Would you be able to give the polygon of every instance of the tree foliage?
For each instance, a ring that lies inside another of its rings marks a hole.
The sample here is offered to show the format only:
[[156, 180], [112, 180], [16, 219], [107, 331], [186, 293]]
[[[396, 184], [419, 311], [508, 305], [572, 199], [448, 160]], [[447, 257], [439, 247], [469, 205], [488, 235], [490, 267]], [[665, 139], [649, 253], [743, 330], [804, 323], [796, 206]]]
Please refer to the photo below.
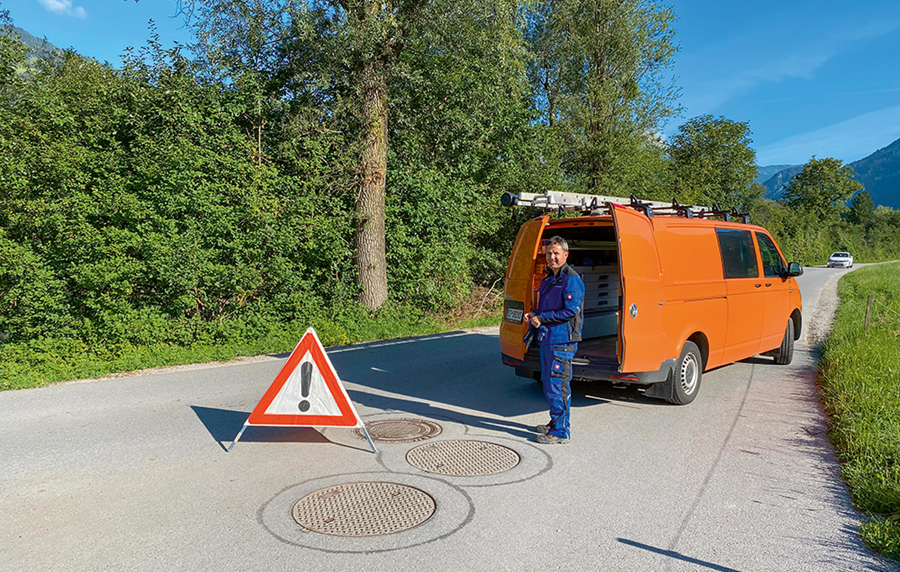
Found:
[[853, 170], [848, 166], [842, 165], [842, 161], [833, 158], [817, 159], [813, 157], [785, 188], [781, 199], [792, 209], [801, 210], [822, 221], [834, 220], [846, 211], [845, 203], [856, 192], [862, 189], [862, 185], [853, 178]]
[[641, 159], [655, 162], [655, 135], [662, 123], [678, 111], [674, 103], [677, 95], [673, 80], [668, 75], [676, 48], [672, 24], [676, 16], [671, 9], [643, 0], [545, 0], [537, 3], [527, 16], [526, 37], [533, 56], [528, 69], [534, 101], [543, 121], [552, 128], [557, 142], [562, 148], [561, 160], [564, 169], [584, 191], [610, 193], [628, 180], [627, 171], [641, 170]]
[[754, 151], [751, 147], [751, 132], [747, 123], [731, 121], [725, 118], [708, 115], [694, 118], [679, 127], [678, 133], [672, 137], [669, 147], [670, 165], [673, 172], [673, 184], [680, 201], [687, 204], [718, 205], [725, 208], [735, 207], [745, 209], [762, 196], [754, 183], [758, 170]]
[[[70, 51], [33, 58], [13, 36], [0, 34], [0, 348], [51, 340], [76, 347], [215, 344], [219, 340], [264, 338], [275, 328], [340, 317], [347, 324], [366, 317], [371, 307], [359, 306], [360, 197], [367, 137], [362, 69], [377, 60], [386, 106], [384, 137], [384, 252], [378, 260], [385, 270], [389, 307], [436, 314], [450, 312], [499, 288], [517, 229], [531, 213], [501, 210], [498, 199], [503, 192], [581, 191], [751, 208], [754, 219], [772, 229], [789, 258], [817, 264], [832, 250], [850, 250], [860, 260], [900, 256], [900, 220], [893, 209], [873, 209], [860, 192], [844, 219], [839, 214], [855, 187], [840, 164], [811, 161], [786, 204], [760, 200], [753, 179], [753, 157], [747, 124], [706, 117], [688, 121], [668, 146], [653, 134], [674, 109], [671, 86], [665, 78], [672, 52], [671, 11], [647, 3], [563, 0], [524, 7], [498, 0], [434, 0], [418, 3], [340, 5], [326, 2], [206, 0], [192, 5], [197, 45], [164, 49], [152, 33], [145, 47], [130, 51], [122, 70], [103, 65]], [[356, 9], [375, 9], [370, 22], [351, 21]]]
[[849, 212], [847, 214], [847, 220], [852, 224], [856, 224], [861, 225], [866, 228], [870, 226], [874, 219], [874, 210], [875, 206], [874, 201], [869, 193], [864, 190], [857, 193], [851, 201]]

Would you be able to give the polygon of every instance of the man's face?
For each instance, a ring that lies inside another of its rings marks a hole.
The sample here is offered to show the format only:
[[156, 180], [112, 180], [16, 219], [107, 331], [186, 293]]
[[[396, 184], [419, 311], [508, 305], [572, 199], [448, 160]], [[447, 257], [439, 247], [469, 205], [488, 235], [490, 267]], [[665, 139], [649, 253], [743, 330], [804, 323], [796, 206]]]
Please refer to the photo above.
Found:
[[551, 244], [546, 251], [546, 256], [547, 264], [554, 273], [558, 272], [558, 271], [567, 260], [568, 252], [564, 251], [560, 245], [556, 244]]

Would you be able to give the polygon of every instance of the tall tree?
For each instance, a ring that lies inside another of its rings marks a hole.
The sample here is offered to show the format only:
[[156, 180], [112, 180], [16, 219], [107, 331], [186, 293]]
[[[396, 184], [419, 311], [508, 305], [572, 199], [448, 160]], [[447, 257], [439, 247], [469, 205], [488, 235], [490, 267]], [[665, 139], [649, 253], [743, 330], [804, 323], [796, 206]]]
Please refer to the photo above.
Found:
[[388, 144], [389, 98], [388, 82], [392, 68], [401, 54], [411, 33], [418, 25], [429, 0], [400, 0], [383, 2], [375, 0], [328, 0], [339, 28], [343, 30], [349, 40], [348, 66], [354, 80], [358, 101], [362, 143], [357, 168], [358, 183], [356, 240], [358, 280], [361, 290], [359, 300], [365, 306], [373, 310], [381, 307], [388, 297], [385, 238], [385, 194], [387, 170]]
[[834, 158], [817, 159], [813, 157], [785, 188], [782, 199], [790, 208], [808, 213], [819, 222], [833, 222], [839, 220], [841, 214], [846, 210], [845, 203], [857, 191], [862, 189], [862, 185], [853, 178], [853, 169], [847, 165], [842, 165], [842, 161]]
[[674, 180], [674, 187], [678, 200], [684, 203], [702, 204], [710, 206], [714, 203], [727, 208], [735, 207], [748, 208], [753, 199], [761, 194], [753, 184], [758, 171], [755, 161], [755, 153], [751, 147], [751, 133], [747, 123], [707, 115], [694, 118], [679, 127], [679, 131], [670, 139], [669, 152]]
[[[239, 63], [247, 72], [256, 66], [263, 69], [281, 54], [298, 66], [321, 63], [296, 58], [284, 49], [302, 49], [305, 55], [323, 56], [325, 51], [297, 42], [281, 33], [285, 30], [299, 31], [293, 23], [308, 24], [310, 20], [304, 16], [312, 14], [314, 33], [309, 38], [335, 49], [337, 54], [331, 54], [332, 61], [344, 69], [329, 69], [332, 75], [348, 74], [356, 103], [360, 145], [356, 162], [356, 234], [357, 266], [360, 302], [369, 309], [379, 309], [388, 298], [385, 243], [385, 189], [388, 157], [389, 77], [411, 34], [421, 23], [430, 0], [311, 0], [303, 4], [284, 0], [197, 0], [181, 4], [183, 13], [200, 18], [201, 39], [209, 46], [209, 52]], [[221, 48], [210, 45], [214, 38], [233, 40]], [[263, 120], [260, 116], [254, 126], [261, 143]], [[275, 67], [284, 69], [280, 62], [275, 61]]]
[[675, 82], [668, 74], [676, 48], [672, 23], [676, 18], [672, 9], [646, 0], [544, 0], [528, 13], [525, 31], [535, 58], [528, 72], [533, 85], [535, 105], [542, 111], [543, 121], [553, 126], [564, 146], [563, 166], [585, 189], [603, 191], [614, 185], [615, 173], [624, 164], [633, 163], [633, 157], [619, 150], [642, 145], [651, 145], [663, 121], [677, 112]]
[[851, 201], [851, 205], [847, 217], [849, 222], [867, 227], [873, 222], [875, 205], [871, 196], [867, 191], [863, 190], [856, 194]]

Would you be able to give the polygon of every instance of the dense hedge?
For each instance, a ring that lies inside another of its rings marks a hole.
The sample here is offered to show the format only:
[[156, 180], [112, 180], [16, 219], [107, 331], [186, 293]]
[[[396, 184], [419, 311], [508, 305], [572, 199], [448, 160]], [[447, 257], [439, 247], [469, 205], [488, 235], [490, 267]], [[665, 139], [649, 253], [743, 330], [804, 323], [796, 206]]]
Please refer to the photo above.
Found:
[[[315, 102], [284, 82], [275, 87], [208, 79], [199, 65], [177, 50], [164, 50], [152, 41], [120, 71], [70, 52], [35, 58], [9, 37], [0, 37], [0, 286], [0, 349], [7, 355], [25, 356], [35, 342], [48, 352], [67, 353], [77, 347], [177, 347], [261, 339], [299, 324], [339, 320], [346, 327], [366, 315], [354, 303], [357, 293], [354, 261], [356, 132], [350, 110], [338, 97], [347, 86], [333, 86], [329, 103]], [[393, 82], [387, 204], [387, 257], [392, 310], [437, 316], [464, 305], [476, 289], [499, 289], [516, 229], [531, 213], [500, 210], [499, 197], [504, 191], [580, 190], [559, 164], [559, 145], [548, 126], [538, 122], [522, 70], [514, 62], [497, 66], [493, 52], [466, 54], [409, 49]], [[860, 261], [900, 257], [900, 218], [895, 210], [880, 209], [853, 224], [836, 209], [831, 220], [815, 220], [784, 204], [757, 199], [752, 205], [754, 220], [772, 229], [789, 259], [820, 265], [832, 250], [851, 250]], [[671, 182], [671, 166], [654, 149], [646, 149], [645, 178]], [[623, 197], [641, 189], [621, 188]]]

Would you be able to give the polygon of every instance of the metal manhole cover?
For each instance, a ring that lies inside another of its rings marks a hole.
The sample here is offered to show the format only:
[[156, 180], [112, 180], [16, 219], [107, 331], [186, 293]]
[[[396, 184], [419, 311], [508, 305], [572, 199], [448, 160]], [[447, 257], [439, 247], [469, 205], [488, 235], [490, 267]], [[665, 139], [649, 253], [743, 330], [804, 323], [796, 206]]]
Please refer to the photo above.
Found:
[[[373, 441], [384, 442], [404, 443], [420, 441], [436, 436], [442, 432], [441, 426], [436, 423], [420, 419], [388, 419], [366, 422], [366, 428]], [[351, 434], [360, 439], [366, 439], [361, 428], [351, 430]]]
[[316, 491], [303, 497], [294, 504], [291, 511], [294, 519], [300, 526], [308, 530], [334, 536], [362, 537], [392, 534], [413, 528], [422, 524], [434, 514], [436, 505], [434, 499], [422, 490], [405, 485], [387, 482], [356, 482], [337, 485]]
[[480, 476], [491, 475], [507, 471], [518, 465], [520, 458], [516, 452], [509, 448], [489, 442], [473, 440], [448, 440], [421, 445], [410, 450], [406, 456], [408, 462], [413, 466], [425, 472], [451, 476]]

